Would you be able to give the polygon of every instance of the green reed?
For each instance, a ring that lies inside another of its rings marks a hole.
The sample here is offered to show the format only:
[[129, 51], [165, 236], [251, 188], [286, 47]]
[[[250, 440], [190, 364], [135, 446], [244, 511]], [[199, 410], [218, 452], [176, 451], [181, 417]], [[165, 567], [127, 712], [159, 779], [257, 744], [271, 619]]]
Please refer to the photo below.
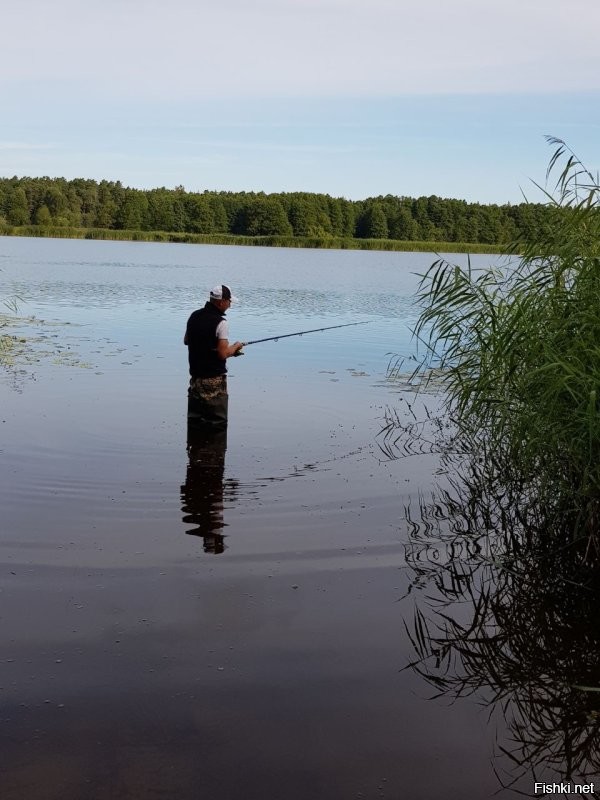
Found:
[[[13, 350], [15, 342], [15, 337], [3, 332], [7, 329], [12, 320], [0, 311], [0, 366], [5, 366], [9, 359], [11, 351]], [[0, 300], [0, 304], [10, 311], [14, 316], [18, 311], [18, 304], [17, 300], [21, 298], [12, 297], [14, 298], [4, 299]]]
[[277, 235], [265, 236], [253, 236], [225, 233], [201, 234], [186, 232], [152, 231], [124, 229], [80, 228], [65, 226], [48, 226], [38, 225], [16, 226], [3, 225], [0, 229], [0, 235], [8, 235], [32, 237], [157, 242], [172, 242], [198, 244], [259, 246], [318, 249], [352, 249], [409, 252], [443, 252], [500, 253], [503, 249], [497, 245], [480, 243], [400, 240], [386, 239], [365, 239], [349, 237], [322, 236], [306, 237]]
[[556, 148], [548, 166], [547, 181], [556, 178], [552, 190], [543, 190], [552, 213], [547, 227], [533, 238], [516, 241], [508, 250], [506, 262], [501, 267], [478, 270], [456, 266], [440, 258], [422, 278], [418, 294], [423, 309], [414, 332], [427, 349], [422, 369], [436, 365], [444, 372], [448, 411], [464, 434], [485, 438], [487, 449], [520, 471], [539, 503], [559, 504], [574, 521], [574, 531], [596, 535], [600, 527], [600, 183], [560, 139], [548, 139]]

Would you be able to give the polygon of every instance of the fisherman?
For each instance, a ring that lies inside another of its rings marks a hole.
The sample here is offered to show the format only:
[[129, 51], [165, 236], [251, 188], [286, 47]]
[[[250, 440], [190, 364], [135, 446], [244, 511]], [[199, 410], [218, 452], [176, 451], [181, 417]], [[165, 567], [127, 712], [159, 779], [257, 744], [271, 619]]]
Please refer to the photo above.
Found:
[[193, 312], [188, 320], [183, 343], [188, 346], [189, 368], [191, 377], [188, 392], [188, 423], [214, 428], [222, 428], [227, 426], [228, 410], [227, 376], [226, 359], [241, 354], [244, 343], [237, 341], [233, 344], [229, 345], [229, 326], [225, 316], [226, 312], [237, 299], [232, 295], [230, 287], [224, 284], [213, 287], [204, 307]]

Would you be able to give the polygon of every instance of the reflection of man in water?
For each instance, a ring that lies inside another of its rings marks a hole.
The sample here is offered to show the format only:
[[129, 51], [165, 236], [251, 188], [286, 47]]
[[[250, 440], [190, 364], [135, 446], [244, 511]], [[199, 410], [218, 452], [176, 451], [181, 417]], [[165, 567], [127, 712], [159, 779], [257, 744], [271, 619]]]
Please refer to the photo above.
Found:
[[184, 514], [182, 522], [198, 526], [186, 532], [192, 535], [202, 536], [204, 540], [204, 552], [218, 554], [225, 550], [224, 537], [221, 532], [225, 525], [223, 517], [224, 483], [223, 483], [227, 434], [226, 428], [216, 429], [189, 424], [188, 429], [188, 464], [185, 484], [181, 488], [182, 510]]
[[202, 309], [195, 310], [188, 319], [184, 341], [188, 348], [189, 366], [191, 378], [188, 393], [188, 421], [214, 427], [222, 427], [227, 425], [228, 404], [226, 359], [238, 355], [242, 349], [244, 343], [237, 341], [230, 346], [229, 341], [229, 329], [225, 314], [235, 300], [229, 287], [223, 284], [215, 287], [211, 290], [209, 300]]

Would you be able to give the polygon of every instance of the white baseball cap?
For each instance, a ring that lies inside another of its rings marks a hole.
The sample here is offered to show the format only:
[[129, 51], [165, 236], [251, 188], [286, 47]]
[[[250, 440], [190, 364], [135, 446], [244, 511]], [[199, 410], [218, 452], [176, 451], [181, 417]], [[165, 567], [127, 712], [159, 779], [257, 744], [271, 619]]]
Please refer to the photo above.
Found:
[[223, 284], [215, 286], [211, 289], [210, 294], [210, 299], [219, 300], [229, 300], [232, 302], [238, 302], [238, 298], [233, 295], [229, 286]]

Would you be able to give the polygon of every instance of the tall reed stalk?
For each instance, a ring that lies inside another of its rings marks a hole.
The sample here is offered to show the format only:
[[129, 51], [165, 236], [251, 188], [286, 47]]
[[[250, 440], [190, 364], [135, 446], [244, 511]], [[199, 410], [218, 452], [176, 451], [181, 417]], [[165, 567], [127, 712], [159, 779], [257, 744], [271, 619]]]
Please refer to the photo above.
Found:
[[[3, 329], [7, 327], [8, 320], [0, 309], [0, 367], [2, 362], [12, 348], [14, 343], [14, 338], [4, 333]], [[17, 300], [21, 298], [15, 298], [4, 299], [0, 299], [0, 306], [3, 306], [15, 315], [18, 311], [18, 305]]]
[[476, 270], [470, 264], [465, 268], [438, 259], [421, 279], [418, 295], [424, 308], [414, 332], [428, 352], [422, 366], [439, 366], [443, 372], [447, 397], [447, 409], [463, 434], [485, 442], [485, 451], [520, 473], [530, 493], [541, 504], [549, 504], [572, 517], [574, 534], [600, 534], [600, 184], [562, 140], [548, 137], [555, 149], [545, 177], [555, 185], [543, 190], [552, 213], [548, 227], [532, 239], [521, 239], [509, 247], [506, 262], [499, 268]]

